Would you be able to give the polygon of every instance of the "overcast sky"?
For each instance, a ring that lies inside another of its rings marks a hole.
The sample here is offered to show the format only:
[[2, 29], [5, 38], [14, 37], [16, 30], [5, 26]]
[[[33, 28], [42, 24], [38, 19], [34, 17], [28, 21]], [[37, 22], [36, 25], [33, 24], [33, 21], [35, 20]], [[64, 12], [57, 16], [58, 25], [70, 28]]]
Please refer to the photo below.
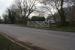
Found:
[[[2, 15], [6, 10], [6, 9], [12, 5], [14, 1], [15, 0], [0, 0], [0, 16], [2, 16]], [[39, 7], [40, 10], [44, 10], [44, 9], [40, 7], [45, 5], [41, 4], [39, 4], [38, 2], [37, 7]], [[46, 9], [45, 11], [47, 11]]]
[[0, 16], [4, 13], [7, 8], [13, 3], [13, 0], [0, 0]]

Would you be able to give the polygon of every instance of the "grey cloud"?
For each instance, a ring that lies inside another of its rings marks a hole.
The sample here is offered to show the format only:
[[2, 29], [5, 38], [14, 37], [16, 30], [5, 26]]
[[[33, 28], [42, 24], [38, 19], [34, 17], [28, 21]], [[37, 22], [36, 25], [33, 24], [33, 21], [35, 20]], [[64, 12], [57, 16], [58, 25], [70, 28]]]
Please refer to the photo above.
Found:
[[5, 11], [13, 2], [12, 1], [14, 0], [0, 0], [0, 17]]

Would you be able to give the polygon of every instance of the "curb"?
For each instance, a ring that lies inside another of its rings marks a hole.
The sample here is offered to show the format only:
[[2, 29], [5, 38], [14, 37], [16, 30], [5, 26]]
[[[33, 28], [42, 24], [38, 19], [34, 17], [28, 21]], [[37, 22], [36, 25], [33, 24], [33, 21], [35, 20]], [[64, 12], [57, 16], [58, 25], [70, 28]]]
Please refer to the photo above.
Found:
[[28, 50], [33, 50], [27, 46], [27, 43], [26, 46], [22, 44], [23, 42], [18, 40], [15, 38], [13, 38], [6, 34], [2, 32], [0, 32], [0, 34], [11, 41], [11, 42], [16, 44], [27, 49]]

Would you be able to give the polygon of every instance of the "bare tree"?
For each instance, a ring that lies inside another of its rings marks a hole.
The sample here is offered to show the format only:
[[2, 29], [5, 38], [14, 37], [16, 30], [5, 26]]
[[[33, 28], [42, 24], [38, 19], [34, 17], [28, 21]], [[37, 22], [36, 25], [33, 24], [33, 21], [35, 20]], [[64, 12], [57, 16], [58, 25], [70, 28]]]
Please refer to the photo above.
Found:
[[[69, 9], [69, 11], [70, 12], [66, 13], [68, 10], [68, 8], [72, 8], [71, 7], [73, 4], [72, 0], [60, 0], [56, 1], [56, 0], [53, 2], [55, 3], [55, 7], [58, 12], [60, 16], [60, 22], [62, 23], [59, 23], [63, 26], [66, 25], [67, 20], [69, 17], [67, 19], [67, 14], [68, 14], [72, 11]], [[65, 7], [64, 7], [67, 2], [68, 5]], [[67, 10], [65, 10], [66, 8]]]
[[[60, 16], [60, 21], [61, 25], [65, 25], [66, 19], [65, 12], [63, 8], [64, 2], [64, 0], [46, 0], [48, 1], [44, 0], [43, 2], [46, 6], [48, 3], [49, 6], [54, 8], [55, 9], [56, 9]], [[47, 8], [50, 12], [51, 12], [51, 9]]]
[[36, 0], [16, 0], [16, 5], [19, 10], [20, 14], [20, 15], [22, 18], [24, 23], [27, 24], [28, 19], [29, 15], [33, 12], [35, 8]]
[[9, 8], [7, 8], [6, 13], [7, 14], [3, 14], [3, 15], [5, 22], [5, 23], [9, 23], [14, 24], [16, 23], [16, 10], [14, 6], [13, 5]]
[[[55, 4], [56, 5], [56, 8], [57, 9], [60, 16], [60, 19], [61, 21], [60, 20], [62, 26], [64, 26], [66, 24], [66, 16], [65, 16], [65, 11], [64, 12], [63, 5], [64, 5], [64, 0], [61, 0], [59, 1]], [[60, 7], [58, 8], [58, 6]], [[57, 4], [58, 3], [58, 4]], [[59, 9], [60, 8], [60, 9]]]

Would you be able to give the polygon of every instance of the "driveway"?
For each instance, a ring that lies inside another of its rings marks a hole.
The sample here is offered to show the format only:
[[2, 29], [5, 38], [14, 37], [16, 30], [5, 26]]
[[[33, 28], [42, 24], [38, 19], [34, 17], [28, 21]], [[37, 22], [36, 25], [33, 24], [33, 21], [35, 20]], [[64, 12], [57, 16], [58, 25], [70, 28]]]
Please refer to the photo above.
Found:
[[6, 24], [8, 25], [2, 24], [0, 24], [0, 32], [3, 32], [12, 37], [14, 37], [21, 41], [25, 42], [29, 42], [33, 44], [34, 45], [44, 48], [47, 50], [75, 50], [75, 33], [67, 32], [54, 31], [48, 30], [34, 29], [32, 28], [22, 27], [14, 25], [10, 25]]

